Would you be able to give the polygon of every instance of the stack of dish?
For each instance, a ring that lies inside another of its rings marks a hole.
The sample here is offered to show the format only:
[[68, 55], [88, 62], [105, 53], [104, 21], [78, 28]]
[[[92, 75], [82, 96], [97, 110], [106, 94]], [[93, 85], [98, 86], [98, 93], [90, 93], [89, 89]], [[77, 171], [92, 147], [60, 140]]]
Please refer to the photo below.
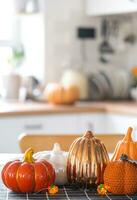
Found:
[[129, 98], [130, 91], [132, 83], [132, 79], [131, 75], [129, 71], [125, 69], [102, 69], [102, 70], [90, 74], [88, 78], [89, 82], [89, 99], [97, 100], [108, 99], [125, 99]]

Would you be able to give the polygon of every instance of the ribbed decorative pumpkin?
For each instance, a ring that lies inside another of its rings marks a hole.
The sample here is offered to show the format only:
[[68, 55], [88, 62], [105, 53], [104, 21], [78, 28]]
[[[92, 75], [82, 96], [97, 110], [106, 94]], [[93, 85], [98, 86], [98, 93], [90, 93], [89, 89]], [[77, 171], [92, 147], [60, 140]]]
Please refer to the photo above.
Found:
[[48, 101], [49, 102], [55, 104], [73, 104], [77, 99], [78, 101], [79, 95], [79, 91], [77, 87], [72, 85], [64, 86], [58, 83], [49, 83], [45, 89], [44, 93], [44, 97], [45, 95]]
[[91, 131], [87, 131], [84, 135], [83, 137], [80, 137], [75, 140], [72, 144], [69, 150], [69, 152], [67, 164], [67, 173], [68, 181], [71, 183], [75, 183], [90, 185], [95, 185], [103, 182], [103, 176], [104, 170], [109, 161], [109, 159], [107, 151], [104, 145], [100, 140], [93, 136], [93, 134]]
[[109, 192], [116, 194], [132, 194], [137, 192], [137, 165], [129, 162], [130, 161], [117, 160], [119, 161], [113, 161], [109, 162], [106, 168], [105, 167], [104, 176], [104, 183], [107, 187]]
[[8, 188], [16, 192], [38, 192], [46, 188], [55, 182], [55, 172], [51, 164], [49, 163], [45, 160], [34, 160], [33, 156], [32, 158], [33, 151], [30, 147], [25, 153], [23, 161], [17, 160], [11, 161], [9, 162], [4, 166], [2, 171], [1, 174], [3, 182]]
[[137, 160], [137, 142], [133, 141], [131, 136], [132, 132], [133, 129], [130, 127], [129, 126], [127, 133], [123, 139], [124, 140], [122, 140], [118, 142], [114, 151], [114, 152], [113, 156], [111, 160], [113, 161], [121, 159], [120, 158], [121, 154], [125, 154], [129, 156], [131, 159], [136, 160]]

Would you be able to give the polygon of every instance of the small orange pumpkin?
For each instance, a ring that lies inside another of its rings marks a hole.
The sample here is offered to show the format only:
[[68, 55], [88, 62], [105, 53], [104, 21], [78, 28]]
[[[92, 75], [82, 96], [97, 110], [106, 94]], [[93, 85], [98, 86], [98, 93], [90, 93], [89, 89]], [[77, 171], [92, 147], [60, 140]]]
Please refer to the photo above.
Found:
[[48, 187], [48, 190], [49, 194], [53, 195], [57, 193], [59, 190], [58, 186], [57, 186], [53, 184], [52, 185]]
[[73, 104], [77, 99], [78, 101], [79, 95], [79, 91], [77, 87], [72, 85], [64, 86], [58, 83], [49, 83], [46, 87], [44, 92], [44, 96], [46, 96], [47, 101], [54, 104]]
[[132, 194], [137, 192], [137, 165], [132, 163], [128, 161], [119, 160], [117, 161], [113, 161], [109, 162], [106, 168], [105, 167], [104, 176], [104, 185], [106, 185], [108, 189], [107, 190], [112, 193], [117, 194]]
[[129, 126], [127, 133], [123, 139], [124, 140], [120, 140], [117, 144], [113, 154], [113, 156], [111, 160], [112, 161], [119, 160], [119, 159], [121, 155], [121, 154], [125, 154], [129, 156], [131, 159], [136, 160], [137, 160], [137, 142], [133, 141], [131, 136], [132, 132], [133, 129], [130, 127]]

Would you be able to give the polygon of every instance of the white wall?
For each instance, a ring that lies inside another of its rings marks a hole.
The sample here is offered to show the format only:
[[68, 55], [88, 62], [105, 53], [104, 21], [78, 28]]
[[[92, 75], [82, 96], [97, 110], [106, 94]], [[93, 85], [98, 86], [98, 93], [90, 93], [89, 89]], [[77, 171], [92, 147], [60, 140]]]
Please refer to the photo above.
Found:
[[[81, 62], [80, 47], [80, 43], [76, 38], [76, 28], [80, 26], [87, 26], [91, 27], [95, 25], [96, 23], [96, 19], [93, 20], [85, 15], [85, 1], [83, 0], [57, 0], [59, 1], [51, 0], [46, 0], [45, 10], [46, 22], [45, 21], [46, 33], [46, 72], [45, 76], [46, 80], [54, 80], [59, 79], [63, 69], [64, 69], [63, 66], [71, 60], [73, 60], [73, 68]], [[89, 41], [89, 46], [91, 47], [96, 45], [96, 41]], [[95, 57], [93, 52], [91, 48], [91, 58], [92, 56], [95, 60]], [[94, 48], [93, 48], [95, 53], [96, 49]]]
[[[90, 17], [86, 15], [85, 8], [85, 0], [57, 0], [59, 1], [51, 0], [41, 0], [42, 5], [45, 5], [44, 9], [42, 8], [45, 14], [46, 43], [46, 50], [45, 54], [46, 58], [45, 75], [45, 80], [48, 81], [59, 80], [65, 68], [64, 66], [72, 67], [80, 67], [82, 64], [83, 68], [89, 71], [99, 68], [103, 66], [103, 64], [99, 62], [99, 50], [98, 52], [99, 45], [102, 40], [100, 37], [100, 31], [101, 17]], [[137, 14], [128, 14], [128, 15], [112, 17], [111, 18], [115, 18], [119, 20], [118, 38], [112, 37], [110, 41], [115, 49], [115, 54], [112, 56], [110, 56], [110, 62], [107, 67], [111, 65], [115, 67], [131, 67], [137, 64], [137, 58], [136, 54], [137, 48], [137, 43], [133, 45], [128, 45], [123, 42], [123, 38], [124, 38], [126, 34], [134, 32], [137, 37], [137, 27], [136, 22]], [[94, 40], [87, 40], [85, 45], [86, 47], [86, 51], [87, 61], [83, 66], [81, 53], [81, 42], [76, 37], [76, 29], [80, 26], [93, 27], [97, 27], [97, 38]]]

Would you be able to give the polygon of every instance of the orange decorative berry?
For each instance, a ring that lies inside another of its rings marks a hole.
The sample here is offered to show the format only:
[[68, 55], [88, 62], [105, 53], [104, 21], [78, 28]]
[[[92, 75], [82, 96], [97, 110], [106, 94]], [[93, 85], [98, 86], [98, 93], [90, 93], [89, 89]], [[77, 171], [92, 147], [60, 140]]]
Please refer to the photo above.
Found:
[[56, 194], [59, 190], [58, 186], [55, 186], [53, 183], [52, 185], [48, 187], [48, 193], [52, 195]]
[[100, 184], [97, 188], [97, 192], [101, 195], [106, 195], [107, 191], [107, 189], [106, 189], [104, 184]]

